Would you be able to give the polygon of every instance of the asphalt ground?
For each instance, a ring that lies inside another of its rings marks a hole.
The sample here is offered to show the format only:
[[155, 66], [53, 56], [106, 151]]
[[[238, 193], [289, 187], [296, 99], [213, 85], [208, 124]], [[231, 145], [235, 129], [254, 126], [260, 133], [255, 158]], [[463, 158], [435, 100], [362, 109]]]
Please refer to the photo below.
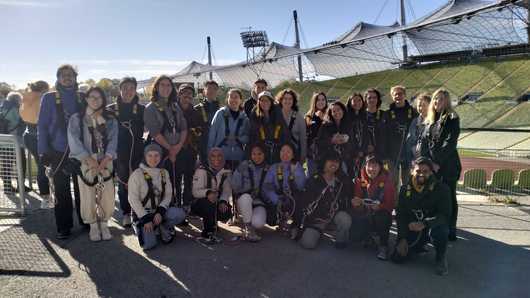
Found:
[[257, 244], [230, 240], [239, 233], [239, 227], [221, 225], [220, 234], [226, 239], [222, 245], [205, 246], [196, 239], [199, 234], [200, 222], [194, 219], [191, 226], [177, 232], [177, 237], [170, 245], [161, 245], [148, 253], [142, 251], [131, 228], [123, 229], [115, 220], [111, 225], [113, 240], [95, 243], [89, 241], [87, 232], [75, 226], [73, 237], [65, 241], [56, 240], [53, 210], [38, 210], [39, 200], [29, 197], [30, 208], [26, 217], [0, 216], [0, 297], [394, 297], [529, 297], [530, 289], [528, 274], [530, 270], [530, 206], [509, 206], [484, 202], [460, 202], [458, 241], [450, 244], [448, 251], [449, 275], [444, 277], [434, 274], [434, 250], [403, 265], [377, 260], [375, 251], [353, 244], [343, 250], [334, 249], [332, 237], [325, 235], [316, 250], [305, 250], [295, 243], [271, 229], [262, 230], [263, 240]]

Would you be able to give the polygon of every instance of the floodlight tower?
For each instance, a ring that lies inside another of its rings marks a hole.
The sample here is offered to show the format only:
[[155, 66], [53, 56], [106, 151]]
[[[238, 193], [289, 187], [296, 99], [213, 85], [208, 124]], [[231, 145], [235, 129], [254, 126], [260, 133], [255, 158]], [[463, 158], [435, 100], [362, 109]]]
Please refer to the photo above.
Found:
[[[267, 35], [265, 31], [253, 31], [252, 27], [248, 27], [248, 30], [240, 33], [241, 38], [243, 45], [246, 49], [247, 53], [247, 57], [246, 61], [248, 66], [253, 67], [254, 63], [262, 58], [262, 54], [265, 53], [265, 49], [269, 44]], [[251, 68], [256, 74], [259, 77], [260, 74], [252, 68]]]
[[[300, 49], [300, 44], [299, 27], [297, 11], [295, 9], [293, 12], [294, 23], [295, 25], [295, 43], [294, 47], [298, 49]], [[300, 54], [297, 57], [298, 69], [300, 82], [303, 82], [303, 75], [302, 62], [302, 58]]]
[[[211, 47], [211, 40], [210, 36], [207, 36], [207, 40], [208, 58], [208, 64], [211, 68], [212, 64], [212, 60]], [[209, 75], [209, 80], [213, 80], [213, 74], [210, 70]]]

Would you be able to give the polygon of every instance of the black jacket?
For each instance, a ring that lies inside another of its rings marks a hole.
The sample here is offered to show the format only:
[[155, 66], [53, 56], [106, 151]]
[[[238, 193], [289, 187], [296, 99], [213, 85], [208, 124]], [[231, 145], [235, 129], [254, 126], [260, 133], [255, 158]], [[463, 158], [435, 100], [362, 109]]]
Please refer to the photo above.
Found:
[[[425, 224], [427, 228], [433, 228], [442, 225], [448, 225], [452, 212], [452, 208], [450, 196], [450, 191], [448, 186], [440, 182], [433, 174], [426, 183], [422, 192], [418, 193], [412, 185], [412, 181], [407, 185], [402, 186], [399, 194], [398, 205], [396, 209], [396, 218], [398, 230], [398, 240], [406, 238], [409, 231], [408, 224], [412, 222], [421, 221]], [[418, 219], [414, 210], [422, 210], [419, 215], [423, 214], [423, 219]]]
[[387, 137], [388, 141], [387, 152], [387, 158], [392, 161], [401, 161], [406, 159], [406, 149], [404, 145], [410, 124], [414, 118], [418, 116], [418, 114], [408, 101], [405, 101], [405, 106], [400, 108], [395, 105], [395, 103], [390, 104], [389, 110], [387, 112]]
[[250, 117], [250, 127], [249, 140], [251, 145], [257, 142], [261, 142], [265, 144], [267, 149], [266, 156], [266, 162], [269, 164], [273, 164], [279, 162], [279, 156], [280, 146], [285, 143], [290, 141], [290, 135], [287, 127], [282, 117], [281, 113], [276, 106], [273, 106], [269, 118], [267, 119], [257, 116], [255, 108]]
[[247, 115], [248, 119], [249, 117], [249, 120], [252, 114], [253, 110], [257, 103], [257, 100], [251, 97], [249, 97], [244, 103], [244, 110]]
[[368, 140], [366, 133], [366, 111], [361, 109], [358, 113], [350, 109], [348, 112], [348, 117], [352, 124], [352, 136], [353, 138], [352, 143], [354, 152], [356, 156], [359, 156], [359, 153], [365, 154]]
[[[335, 122], [325, 122], [321, 127], [318, 134], [317, 141], [317, 150], [318, 156], [323, 157], [328, 151], [333, 150], [338, 153], [342, 160], [349, 164], [353, 158], [354, 154], [353, 140], [352, 133], [352, 126], [350, 121], [345, 117], [341, 122], [338, 127]], [[336, 145], [331, 142], [332, 137], [337, 133], [344, 134], [348, 135], [349, 139], [345, 144]]]
[[[366, 119], [363, 133], [365, 140], [366, 147], [365, 155], [370, 153], [374, 153], [378, 158], [383, 160], [388, 158], [387, 149], [387, 132], [386, 134], [387, 126], [387, 112], [379, 110], [375, 113], [371, 113], [367, 111], [365, 114], [365, 119]], [[369, 146], [373, 146], [374, 150], [373, 152], [369, 151]]]
[[323, 119], [322, 119], [314, 114], [313, 116], [306, 115], [305, 118], [307, 129], [306, 128], [307, 138], [307, 146], [308, 144], [307, 153], [307, 157], [311, 159], [315, 159], [314, 153], [316, 152], [316, 142], [318, 134], [319, 131], [323, 123]]
[[421, 155], [427, 157], [440, 166], [439, 170], [436, 174], [443, 181], [456, 181], [459, 179], [462, 168], [459, 156], [457, 150], [457, 144], [460, 132], [459, 116], [455, 113], [451, 113], [438, 116], [436, 122], [427, 126], [424, 130], [420, 139], [421, 145]]

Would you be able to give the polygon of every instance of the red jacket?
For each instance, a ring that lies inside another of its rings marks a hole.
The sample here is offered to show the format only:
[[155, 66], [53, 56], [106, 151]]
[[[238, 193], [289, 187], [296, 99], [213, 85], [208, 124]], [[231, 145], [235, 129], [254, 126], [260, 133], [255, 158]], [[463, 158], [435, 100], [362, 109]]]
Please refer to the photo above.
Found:
[[[368, 197], [371, 199], [381, 199], [382, 195], [382, 202], [380, 207], [386, 210], [391, 213], [395, 206], [396, 194], [394, 184], [388, 173], [384, 170], [381, 170], [380, 174], [373, 180], [369, 178], [364, 167], [363, 166], [360, 177], [356, 178], [354, 184], [354, 196], [364, 199], [366, 198], [365, 191], [364, 193], [363, 188], [367, 189]], [[379, 198], [373, 198], [376, 194]], [[381, 194], [377, 194], [377, 192], [381, 192]]]

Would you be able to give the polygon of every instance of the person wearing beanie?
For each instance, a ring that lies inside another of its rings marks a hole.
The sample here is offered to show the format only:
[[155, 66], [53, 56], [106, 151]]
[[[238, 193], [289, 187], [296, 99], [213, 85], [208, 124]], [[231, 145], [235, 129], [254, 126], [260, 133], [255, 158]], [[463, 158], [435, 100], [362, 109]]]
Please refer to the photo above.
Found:
[[201, 165], [195, 172], [193, 178], [193, 188], [192, 186], [193, 201], [191, 207], [191, 213], [201, 217], [203, 222], [203, 228], [201, 234], [202, 240], [208, 244], [215, 244], [223, 241], [221, 237], [217, 234], [217, 221], [225, 222], [229, 220], [232, 216], [230, 201], [232, 197], [231, 176], [231, 171], [224, 168], [225, 162], [223, 149], [214, 146], [209, 152], [208, 157], [209, 163], [206, 165]]
[[392, 212], [394, 208], [396, 195], [393, 181], [386, 170], [383, 167], [382, 161], [378, 159], [375, 155], [368, 155], [359, 177], [354, 180], [354, 197], [351, 201], [352, 227], [351, 232], [352, 240], [357, 241], [361, 241], [367, 246], [374, 245], [378, 248], [377, 258], [381, 260], [386, 260], [388, 256], [388, 244], [390, 227], [392, 223]]
[[266, 162], [271, 165], [280, 161], [280, 157], [279, 154], [281, 145], [287, 142], [290, 142], [290, 137], [288, 127], [283, 119], [281, 112], [275, 103], [275, 99], [269, 91], [264, 91], [259, 94], [257, 103], [250, 116], [250, 143], [262, 142], [266, 147]]
[[291, 237], [298, 240], [299, 244], [304, 248], [309, 249], [315, 249], [323, 232], [330, 223], [334, 223], [337, 228], [335, 246], [340, 249], [346, 247], [349, 239], [349, 232], [351, 224], [351, 218], [348, 212], [352, 195], [353, 185], [350, 179], [340, 171], [340, 157], [335, 153], [331, 152], [322, 157], [322, 165], [320, 171], [312, 176], [306, 183], [306, 190], [297, 203], [293, 224], [291, 230]]
[[401, 187], [396, 213], [396, 220], [398, 233], [396, 243], [396, 247], [392, 256], [392, 262], [402, 263], [408, 260], [413, 254], [425, 252], [429, 241], [433, 244], [436, 254], [435, 258], [436, 262], [435, 270], [438, 275], [448, 275], [448, 266], [446, 256], [447, 245], [452, 213], [451, 192], [450, 187], [439, 180], [434, 173], [434, 164], [430, 159], [420, 156], [414, 163], [411, 177], [408, 184]]
[[174, 227], [185, 219], [185, 212], [180, 208], [170, 206], [172, 198], [172, 192], [171, 183], [168, 171], [158, 167], [161, 160], [162, 152], [162, 148], [157, 144], [152, 143], [146, 146], [144, 152], [144, 158], [137, 169], [134, 170], [128, 181], [128, 199], [132, 209], [133, 219], [133, 228], [138, 238], [139, 244], [143, 250], [148, 250], [154, 248], [160, 241], [165, 244], [169, 243], [173, 240], [175, 232]]
[[37, 182], [39, 190], [39, 193], [42, 199], [41, 204], [41, 209], [54, 208], [53, 203], [50, 197], [50, 193], [49, 180], [46, 176], [44, 166], [39, 158], [38, 149], [38, 142], [37, 129], [38, 117], [40, 109], [40, 101], [43, 94], [49, 91], [49, 85], [44, 81], [37, 81], [32, 83], [28, 84], [27, 92], [23, 95], [22, 102], [19, 113], [25, 125], [23, 136], [24, 145], [35, 159], [37, 166]]
[[289, 228], [288, 221], [291, 219], [295, 211], [298, 200], [300, 196], [304, 191], [306, 179], [305, 171], [300, 163], [294, 160], [295, 149], [293, 144], [285, 143], [280, 148], [280, 162], [273, 164], [268, 172], [264, 182], [264, 198], [266, 205], [269, 225], [273, 226], [278, 224], [278, 231], [284, 233], [289, 233]]
[[131, 173], [137, 168], [143, 157], [144, 137], [143, 139], [144, 125], [143, 119], [145, 107], [139, 103], [139, 98], [136, 92], [137, 82], [134, 77], [124, 77], [119, 84], [120, 93], [115, 103], [108, 106], [108, 109], [114, 113], [119, 124], [116, 168], [116, 174], [118, 182], [118, 196], [122, 213], [122, 226], [127, 227], [131, 226], [131, 209], [128, 198], [127, 182]]
[[84, 223], [90, 225], [89, 237], [91, 241], [110, 240], [112, 236], [108, 227], [108, 220], [112, 217], [114, 210], [115, 189], [113, 179], [113, 160], [117, 158], [118, 124], [112, 113], [106, 110], [106, 97], [104, 91], [98, 87], [92, 87], [87, 92], [87, 106], [70, 118], [67, 132], [70, 157], [80, 162], [80, 172], [78, 176], [79, 189], [81, 194], [80, 203], [81, 217]]
[[51, 168], [51, 176], [54, 184], [55, 216], [58, 239], [65, 239], [69, 237], [73, 226], [72, 212], [73, 208], [70, 186], [70, 179], [73, 179], [75, 203], [79, 221], [82, 225], [82, 220], [80, 215], [79, 190], [76, 167], [71, 165], [68, 159], [69, 150], [67, 136], [67, 130], [70, 117], [74, 114], [80, 112], [84, 104], [84, 93], [78, 92], [77, 72], [72, 65], [66, 64], [59, 67], [56, 74], [57, 78], [54, 92], [49, 92], [43, 95], [37, 123], [39, 157], [43, 165]]
[[267, 219], [267, 212], [263, 198], [263, 184], [269, 168], [265, 161], [265, 146], [261, 143], [257, 143], [250, 146], [250, 159], [242, 162], [233, 174], [232, 181], [232, 187], [236, 197], [237, 208], [243, 219], [243, 239], [252, 242], [260, 241], [261, 237], [257, 234], [256, 229], [260, 229], [264, 227]]

